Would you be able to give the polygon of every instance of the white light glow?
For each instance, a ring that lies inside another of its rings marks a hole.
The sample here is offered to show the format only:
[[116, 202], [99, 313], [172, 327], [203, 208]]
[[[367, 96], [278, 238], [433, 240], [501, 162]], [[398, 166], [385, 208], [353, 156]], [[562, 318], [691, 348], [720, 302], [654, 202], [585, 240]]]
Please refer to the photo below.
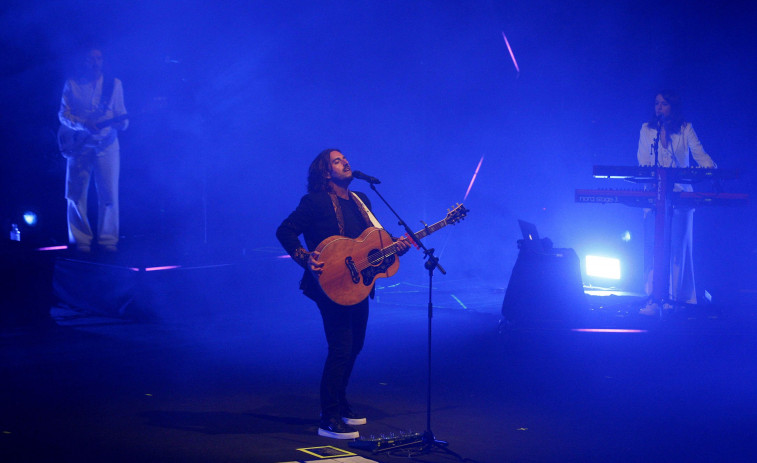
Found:
[[586, 274], [589, 276], [593, 276], [603, 278], [619, 280], [621, 278], [620, 265], [619, 259], [604, 257], [587, 255], [585, 260], [586, 268]]
[[34, 212], [28, 211], [23, 214], [23, 216], [24, 220], [27, 225], [32, 226], [36, 225], [38, 219], [36, 214]]

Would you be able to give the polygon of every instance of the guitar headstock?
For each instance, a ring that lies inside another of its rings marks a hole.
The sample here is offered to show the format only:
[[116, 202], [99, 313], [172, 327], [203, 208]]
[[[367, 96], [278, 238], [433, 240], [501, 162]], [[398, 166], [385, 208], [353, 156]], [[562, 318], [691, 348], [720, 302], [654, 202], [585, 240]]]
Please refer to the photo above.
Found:
[[454, 224], [464, 219], [467, 214], [470, 211], [463, 206], [463, 205], [458, 203], [452, 210], [447, 209], [449, 210], [444, 220], [446, 224]]

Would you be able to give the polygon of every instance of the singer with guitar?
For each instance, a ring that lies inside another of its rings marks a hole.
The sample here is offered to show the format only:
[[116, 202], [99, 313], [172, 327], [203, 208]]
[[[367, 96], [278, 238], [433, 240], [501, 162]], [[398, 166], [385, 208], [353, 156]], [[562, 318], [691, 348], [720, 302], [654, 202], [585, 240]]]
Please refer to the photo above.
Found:
[[[359, 437], [359, 433], [353, 426], [366, 423], [366, 419], [355, 413], [346, 398], [346, 389], [356, 359], [363, 346], [368, 318], [368, 297], [364, 296], [356, 303], [342, 305], [329, 298], [320, 287], [319, 279], [334, 263], [319, 260], [320, 254], [316, 249], [320, 243], [328, 238], [344, 237], [354, 239], [370, 228], [379, 226], [370, 209], [370, 202], [365, 194], [348, 189], [354, 176], [349, 163], [340, 150], [328, 149], [321, 152], [310, 165], [307, 186], [308, 193], [302, 198], [298, 206], [278, 227], [276, 235], [286, 251], [305, 270], [300, 287], [306, 296], [315, 301], [321, 313], [328, 346], [328, 353], [323, 370], [320, 387], [321, 414], [318, 435], [340, 439], [351, 439]], [[388, 244], [393, 246], [393, 254], [402, 255], [410, 248], [410, 242], [404, 238], [397, 240], [392, 238], [382, 229], [384, 239], [391, 240]], [[308, 251], [301, 244], [299, 234], [304, 237]]]
[[62, 155], [67, 158], [66, 189], [68, 234], [70, 245], [80, 252], [90, 253], [94, 237], [87, 214], [87, 199], [91, 176], [94, 176], [98, 200], [97, 244], [103, 251], [116, 252], [119, 236], [119, 211], [118, 188], [120, 164], [120, 153], [118, 132], [126, 129], [128, 125], [121, 80], [103, 75], [103, 55], [99, 48], [90, 48], [85, 53], [79, 75], [66, 81], [63, 91], [58, 115], [61, 126], [58, 137]]

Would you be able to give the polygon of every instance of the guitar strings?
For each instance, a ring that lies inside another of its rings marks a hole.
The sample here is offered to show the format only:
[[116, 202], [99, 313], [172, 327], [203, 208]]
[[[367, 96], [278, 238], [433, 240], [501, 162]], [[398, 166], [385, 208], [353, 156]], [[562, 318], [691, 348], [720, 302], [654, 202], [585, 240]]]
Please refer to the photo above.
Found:
[[[378, 249], [374, 252], [370, 252], [366, 256], [353, 261], [353, 264], [358, 271], [362, 271], [371, 266], [375, 266], [380, 264], [387, 258], [397, 253], [397, 243], [393, 243], [385, 248]], [[426, 225], [423, 231], [427, 231], [430, 234], [443, 228], [448, 225], [447, 220], [451, 220], [448, 213], [448, 217], [438, 222], [431, 225]], [[440, 256], [444, 251], [444, 249], [449, 241], [449, 235], [444, 243]], [[455, 223], [461, 219], [458, 217], [450, 223]], [[459, 210], [460, 204], [453, 211], [453, 212]], [[380, 234], [380, 241], [383, 241]], [[381, 257], [377, 259], [376, 257]]]
[[[392, 245], [374, 252], [369, 253], [365, 258], [362, 258], [354, 262], [356, 268], [361, 271], [370, 266], [378, 265], [386, 259], [397, 252], [396, 244], [392, 244]], [[374, 263], [370, 258], [372, 256], [374, 256], [378, 254], [382, 257]]]
[[[397, 253], [397, 248], [395, 243], [392, 244], [382, 249], [378, 249], [377, 252], [372, 252], [368, 254], [363, 258], [361, 258], [353, 262], [353, 263], [358, 271], [361, 271], [371, 266], [379, 265], [382, 262], [387, 258]], [[377, 254], [382, 257], [374, 263], [370, 258]]]

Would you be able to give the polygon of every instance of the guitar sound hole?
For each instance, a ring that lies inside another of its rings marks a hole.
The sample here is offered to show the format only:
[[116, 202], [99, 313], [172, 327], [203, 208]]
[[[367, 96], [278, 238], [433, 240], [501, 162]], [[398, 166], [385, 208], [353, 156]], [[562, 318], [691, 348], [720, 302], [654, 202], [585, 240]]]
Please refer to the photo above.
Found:
[[373, 249], [368, 255], [368, 262], [372, 265], [377, 265], [381, 263], [384, 257], [380, 251], [381, 250]]

